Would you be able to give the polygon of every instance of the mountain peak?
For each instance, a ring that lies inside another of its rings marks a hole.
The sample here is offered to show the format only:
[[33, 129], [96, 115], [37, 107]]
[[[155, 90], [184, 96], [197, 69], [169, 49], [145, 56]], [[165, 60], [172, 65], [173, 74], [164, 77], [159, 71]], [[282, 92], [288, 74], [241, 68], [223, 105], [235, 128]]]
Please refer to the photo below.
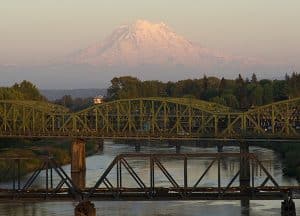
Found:
[[135, 30], [140, 29], [169, 29], [169, 28], [166, 24], [162, 22], [158, 23], [154, 23], [147, 20], [138, 19], [140, 20], [136, 20], [133, 24], [129, 25], [131, 26], [131, 28], [137, 29]]
[[88, 64], [96, 66], [129, 66], [152, 65], [175, 65], [196, 66], [200, 64], [203, 66], [212, 61], [214, 62], [219, 61], [222, 57], [215, 55], [212, 51], [198, 46], [192, 43], [183, 37], [177, 34], [163, 22], [155, 23], [145, 20], [138, 20], [131, 24], [119, 26], [103, 41], [88, 47], [72, 55], [69, 59], [72, 63], [83, 64]]

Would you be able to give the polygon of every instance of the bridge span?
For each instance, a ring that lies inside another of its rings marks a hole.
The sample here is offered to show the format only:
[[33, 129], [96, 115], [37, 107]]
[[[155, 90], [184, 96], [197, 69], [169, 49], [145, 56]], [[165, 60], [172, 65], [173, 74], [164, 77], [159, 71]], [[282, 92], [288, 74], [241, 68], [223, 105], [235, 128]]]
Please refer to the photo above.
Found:
[[0, 137], [66, 137], [91, 138], [136, 139], [196, 139], [207, 138], [230, 139], [244, 138], [251, 139], [296, 139], [300, 138], [300, 98], [290, 99], [251, 109], [245, 112], [239, 112], [233, 111], [224, 106], [194, 99], [180, 98], [137, 98], [135, 99], [127, 99], [114, 101], [92, 106], [84, 110], [77, 112], [71, 112], [63, 107], [48, 103], [29, 101], [14, 101], [4, 100], [0, 101]]
[[[282, 205], [283, 210], [288, 209], [287, 212], [291, 213], [291, 208], [295, 214], [295, 207], [293, 203], [293, 199], [300, 199], [300, 186], [289, 186], [279, 185], [274, 177], [268, 172], [263, 163], [253, 153], [196, 153], [174, 154], [152, 154], [132, 153], [130, 154], [121, 154], [115, 157], [106, 169], [101, 172], [95, 184], [91, 187], [86, 187], [84, 181], [79, 180], [72, 175], [72, 178], [52, 157], [28, 158], [0, 158], [8, 163], [10, 168], [14, 172], [10, 172], [12, 181], [11, 185], [0, 188], [0, 201], [16, 200], [25, 201], [39, 201], [70, 200], [80, 202], [79, 207], [82, 211], [90, 211], [87, 209], [94, 208], [90, 201], [122, 201], [137, 200], [141, 201], [184, 200], [243, 200], [249, 202], [249, 200], [285, 200]], [[240, 162], [240, 166], [234, 175], [230, 176], [225, 176], [221, 171], [225, 157], [227, 159], [239, 158]], [[20, 176], [22, 163], [29, 160], [40, 160], [40, 167], [24, 179]], [[194, 160], [200, 160], [203, 159], [210, 159], [204, 170], [198, 171], [189, 169], [189, 163]], [[182, 167], [182, 172], [174, 175], [165, 162], [169, 159], [176, 160]], [[132, 165], [137, 162], [148, 164], [148, 175], [139, 173]], [[215, 172], [215, 180], [208, 185], [204, 180], [207, 176], [209, 172]], [[263, 180], [258, 180], [255, 175], [257, 167], [261, 170], [260, 177], [261, 175]], [[164, 184], [161, 183], [161, 179], [156, 179], [157, 173], [161, 173], [165, 178]], [[131, 179], [134, 184], [128, 185], [127, 179]], [[85, 214], [89, 216], [96, 214]], [[198, 173], [196, 177], [194, 173]]]
[[[44, 158], [40, 168], [22, 185], [20, 176], [21, 162], [24, 158], [6, 158], [11, 164], [13, 171], [13, 183], [12, 188], [0, 188], [0, 200], [16, 199], [23, 200], [33, 199], [60, 200], [77, 200], [81, 202], [76, 208], [77, 215], [95, 216], [95, 212], [90, 200], [169, 200], [240, 199], [244, 200], [259, 199], [276, 199], [285, 200], [282, 204], [283, 215], [295, 215], [295, 207], [292, 199], [294, 194], [299, 191], [299, 187], [290, 187], [280, 186], [254, 155], [249, 153], [249, 144], [244, 140], [300, 140], [300, 98], [282, 101], [259, 107], [243, 112], [237, 112], [217, 104], [186, 98], [137, 98], [109, 102], [92, 106], [78, 112], [71, 112], [64, 107], [49, 103], [32, 101], [16, 101], [4, 100], [0, 101], [0, 138], [11, 137], [39, 137], [60, 138], [65, 137], [74, 139], [71, 150], [71, 177], [51, 158]], [[240, 140], [240, 153], [190, 154], [168, 154], [162, 155], [156, 154], [124, 154], [117, 156], [92, 188], [86, 188], [81, 175], [85, 173], [86, 168], [85, 159], [85, 139], [99, 139], [102, 145], [104, 139], [125, 139], [196, 140], [206, 139], [219, 140]], [[190, 185], [188, 181], [187, 165], [189, 160], [207, 157], [212, 159], [211, 163], [194, 184]], [[222, 157], [240, 157], [240, 169], [229, 182], [223, 183], [220, 171]], [[174, 157], [183, 162], [182, 185], [174, 178], [163, 164], [162, 158]], [[138, 157], [143, 158], [149, 163], [149, 181], [145, 182], [130, 165], [128, 159], [133, 160]], [[209, 187], [201, 186], [202, 180], [212, 166], [217, 166], [216, 185]], [[155, 183], [155, 173], [159, 169], [171, 184], [167, 187], [161, 187]], [[252, 170], [255, 164], [261, 168], [266, 176], [264, 182], [256, 182]], [[126, 187], [121, 183], [124, 174], [122, 170], [126, 170], [138, 187]], [[34, 182], [41, 173], [45, 174], [45, 188], [32, 188]], [[117, 183], [112, 183], [108, 176], [112, 171], [114, 167]], [[53, 177], [54, 172], [60, 181], [54, 183]], [[238, 180], [239, 185], [233, 185]]]

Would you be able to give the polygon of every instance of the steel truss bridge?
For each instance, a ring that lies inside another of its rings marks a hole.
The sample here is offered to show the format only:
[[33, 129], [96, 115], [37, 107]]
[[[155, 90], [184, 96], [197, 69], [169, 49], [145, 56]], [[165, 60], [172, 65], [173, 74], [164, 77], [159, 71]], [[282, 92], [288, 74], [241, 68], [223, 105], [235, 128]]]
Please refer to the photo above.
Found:
[[29, 101], [16, 101], [4, 100], [0, 101], [0, 137], [64, 137], [134, 139], [189, 139], [210, 138], [235, 139], [240, 137], [247, 138], [281, 138], [296, 139], [300, 138], [300, 98], [291, 99], [262, 106], [243, 112], [235, 112], [226, 107], [219, 105], [194, 99], [180, 98], [139, 98], [133, 99], [119, 100], [92, 106], [84, 110], [77, 112], [70, 112], [66, 108], [49, 103]]
[[[297, 194], [300, 192], [300, 186], [280, 186], [264, 166], [262, 162], [252, 153], [195, 153], [191, 154], [123, 154], [116, 156], [104, 172], [99, 173], [99, 177], [94, 186], [79, 188], [72, 180], [64, 170], [53, 158], [45, 157], [37, 159], [27, 158], [0, 158], [10, 165], [8, 169], [13, 170], [10, 176], [12, 180], [11, 185], [1, 186], [0, 193], [0, 201], [7, 202], [9, 199], [20, 200], [110, 200], [114, 201], [123, 200], [143, 200], [147, 201], [160, 200], [237, 200], [245, 199], [250, 200], [285, 200], [287, 197], [300, 198]], [[234, 175], [229, 178], [224, 176], [221, 171], [224, 162], [223, 158], [239, 158], [244, 161]], [[25, 179], [20, 177], [22, 163], [27, 160], [40, 160], [40, 167]], [[165, 162], [168, 159], [175, 159], [182, 164], [183, 172], [176, 176], [172, 175]], [[204, 158], [211, 161], [204, 169], [198, 172], [194, 169], [192, 170], [188, 169], [189, 160], [200, 160]], [[216, 182], [209, 186], [203, 181], [210, 171], [216, 172]], [[138, 161], [147, 164], [147, 174], [138, 172], [132, 165]], [[261, 168], [261, 174], [263, 181], [257, 181], [255, 174], [255, 169]], [[161, 179], [156, 179], [157, 173], [161, 173], [166, 179], [165, 184], [161, 186]], [[136, 186], [126, 186], [124, 179], [132, 179]], [[192, 183], [190, 179], [191, 173], [193, 174], [200, 173]]]

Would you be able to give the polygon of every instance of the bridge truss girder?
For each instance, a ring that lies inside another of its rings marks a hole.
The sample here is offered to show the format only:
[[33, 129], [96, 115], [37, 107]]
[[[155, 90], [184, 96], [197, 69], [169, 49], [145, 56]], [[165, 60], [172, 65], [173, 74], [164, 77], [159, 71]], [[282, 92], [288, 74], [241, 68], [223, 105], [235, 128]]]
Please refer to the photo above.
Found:
[[0, 137], [10, 136], [15, 137], [19, 136], [30, 137], [83, 137], [122, 138], [133, 138], [176, 139], [221, 138], [239, 138], [243, 137], [270, 138], [300, 138], [300, 98], [280, 102], [260, 107], [244, 112], [230, 112], [227, 108], [210, 105], [206, 102], [202, 104], [193, 100], [181, 99], [159, 98], [140, 98], [136, 99], [120, 100], [96, 105], [75, 113], [68, 112], [60, 107], [56, 107], [42, 106], [36, 103], [24, 103], [9, 101], [0, 101]]

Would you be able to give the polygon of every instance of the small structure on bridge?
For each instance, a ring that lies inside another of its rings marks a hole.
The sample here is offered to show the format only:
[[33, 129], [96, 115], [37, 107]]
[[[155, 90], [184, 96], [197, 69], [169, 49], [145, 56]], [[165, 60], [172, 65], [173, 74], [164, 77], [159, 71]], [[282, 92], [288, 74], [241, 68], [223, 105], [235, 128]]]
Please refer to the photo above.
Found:
[[96, 104], [100, 104], [103, 103], [103, 96], [101, 95], [99, 95], [93, 98], [93, 102], [96, 106]]

